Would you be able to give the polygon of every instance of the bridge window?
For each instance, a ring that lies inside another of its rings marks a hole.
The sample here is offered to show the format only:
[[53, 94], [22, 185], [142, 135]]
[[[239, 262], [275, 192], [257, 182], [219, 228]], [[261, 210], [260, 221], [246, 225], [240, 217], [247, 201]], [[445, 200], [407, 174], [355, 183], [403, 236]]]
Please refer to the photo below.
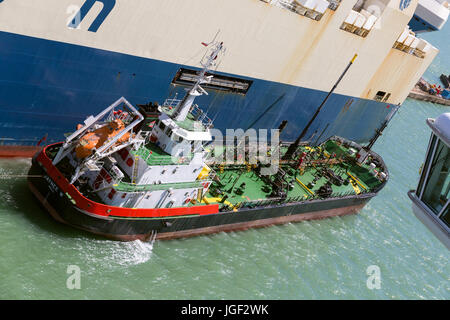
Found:
[[416, 194], [418, 198], [421, 198], [422, 191], [424, 184], [426, 174], [430, 165], [431, 159], [432, 149], [433, 151], [437, 140], [437, 139], [436, 135], [432, 134], [430, 140], [428, 148], [426, 160], [424, 164], [422, 166], [420, 170], [420, 178]]
[[181, 143], [183, 140], [183, 138], [175, 133], [173, 133], [171, 137], [171, 138], [174, 142]]
[[450, 207], [448, 204], [447, 206], [443, 213], [441, 214], [440, 218], [450, 229]]
[[[449, 172], [450, 166], [450, 148], [444, 143], [440, 139], [433, 153], [431, 149], [432, 159], [426, 172], [422, 173], [426, 175], [426, 181], [423, 190], [422, 201], [437, 215], [444, 207], [450, 197], [450, 176]], [[447, 212], [445, 216], [448, 220]]]

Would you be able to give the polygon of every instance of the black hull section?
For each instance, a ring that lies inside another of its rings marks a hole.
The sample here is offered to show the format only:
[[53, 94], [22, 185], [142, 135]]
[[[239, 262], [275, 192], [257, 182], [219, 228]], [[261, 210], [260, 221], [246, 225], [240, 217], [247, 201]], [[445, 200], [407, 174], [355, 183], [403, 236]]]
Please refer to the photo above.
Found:
[[106, 217], [100, 216], [80, 210], [59, 188], [37, 163], [34, 159], [28, 178], [30, 189], [42, 204], [56, 220], [84, 230], [110, 238], [126, 241], [138, 239], [143, 240], [148, 240], [153, 232], [157, 232], [157, 239], [169, 239], [187, 237], [220, 232], [228, 232], [285, 223], [331, 217], [357, 213], [376, 194], [372, 193], [339, 198], [335, 198], [320, 200], [313, 200], [304, 202], [274, 206], [269, 206], [250, 209], [239, 209], [238, 211], [222, 212], [207, 215], [155, 218], [138, 218]]

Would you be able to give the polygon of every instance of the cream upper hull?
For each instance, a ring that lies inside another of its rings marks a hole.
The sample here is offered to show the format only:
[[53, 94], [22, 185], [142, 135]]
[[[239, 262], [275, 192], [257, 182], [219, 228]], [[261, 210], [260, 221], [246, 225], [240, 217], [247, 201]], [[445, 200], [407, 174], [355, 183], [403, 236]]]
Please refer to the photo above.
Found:
[[0, 3], [0, 31], [9, 32], [122, 53], [180, 64], [198, 66], [205, 49], [199, 43], [211, 40], [220, 29], [219, 39], [225, 43], [227, 51], [220, 64], [219, 71], [325, 91], [329, 91], [356, 52], [358, 58], [335, 92], [356, 97], [372, 99], [377, 91], [391, 92], [389, 103], [402, 103], [411, 89], [425, 71], [439, 50], [432, 48], [424, 59], [391, 48], [412, 16], [417, 5], [417, 0], [413, 0], [410, 6], [402, 11], [398, 9], [400, 0], [392, 0], [380, 18], [380, 27], [372, 30], [366, 38], [341, 30], [340, 26], [357, 0], [344, 0], [336, 11], [328, 10], [319, 22], [270, 5], [258, 0], [117, 0], [114, 8], [96, 32], [86, 31], [102, 9], [102, 4], [97, 2], [77, 29], [67, 28], [68, 23], [86, 0], [17, 0]]

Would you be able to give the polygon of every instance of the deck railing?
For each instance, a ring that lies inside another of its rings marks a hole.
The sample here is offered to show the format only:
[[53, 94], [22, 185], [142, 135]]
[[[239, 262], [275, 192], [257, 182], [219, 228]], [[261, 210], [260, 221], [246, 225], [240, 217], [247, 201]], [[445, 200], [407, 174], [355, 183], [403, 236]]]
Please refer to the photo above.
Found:
[[204, 183], [211, 183], [211, 181], [205, 180], [195, 180], [197, 181], [187, 182], [168, 183], [158, 184], [154, 184], [138, 185], [129, 183], [121, 182], [116, 186], [116, 190], [126, 192], [142, 192], [147, 191], [168, 190], [169, 188], [176, 189], [185, 189], [198, 188], [202, 188]]
[[416, 37], [414, 32], [411, 31], [407, 25], [403, 31], [394, 43], [393, 48], [404, 52], [408, 54], [414, 55], [420, 58], [424, 58], [429, 51], [431, 50], [432, 46], [425, 40]]
[[[189, 112], [190, 114], [194, 119], [194, 121], [198, 121], [207, 129], [212, 128], [213, 124], [213, 122], [206, 114], [203, 110], [201, 110], [197, 104], [193, 104]], [[169, 108], [174, 109], [180, 104], [182, 100], [178, 99], [176, 97], [174, 98], [169, 98], [165, 100], [162, 106], [164, 108]]]
[[175, 165], [184, 165], [189, 164], [192, 158], [190, 157], [177, 158], [170, 155], [166, 155], [160, 156], [153, 154], [149, 149], [145, 147], [141, 147], [136, 151], [134, 151], [135, 154], [141, 157], [141, 159], [145, 161], [149, 166]]
[[330, 9], [334, 11], [339, 7], [341, 0], [260, 0], [271, 5], [277, 6], [295, 13], [309, 18], [315, 20], [320, 20], [325, 13], [326, 9]]
[[[226, 205], [220, 208], [220, 211], [230, 211], [234, 209], [245, 208], [253, 209], [254, 208], [262, 208], [270, 206], [277, 206], [283, 204], [288, 204], [305, 203], [309, 201], [348, 197], [353, 196], [357, 196], [355, 192], [349, 191], [345, 192], [333, 192], [330, 196], [326, 197], [322, 194], [316, 193], [313, 195], [306, 195], [294, 197], [280, 198], [268, 199], [254, 200], [250, 201], [240, 202], [232, 206]], [[359, 196], [364, 194], [372, 192], [367, 190], [363, 190], [357, 195]]]

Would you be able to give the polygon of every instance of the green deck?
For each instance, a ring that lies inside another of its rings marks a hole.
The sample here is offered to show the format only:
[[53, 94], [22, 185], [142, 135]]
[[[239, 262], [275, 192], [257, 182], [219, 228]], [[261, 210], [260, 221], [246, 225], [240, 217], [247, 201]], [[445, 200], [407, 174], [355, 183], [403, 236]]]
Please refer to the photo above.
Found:
[[[228, 195], [227, 201], [235, 205], [242, 202], [256, 202], [269, 200], [271, 191], [267, 192], [262, 189], [266, 186], [266, 182], [259, 178], [254, 171], [247, 172], [245, 168], [241, 170], [227, 170], [222, 174], [216, 172], [220, 180], [224, 184], [220, 188], [223, 193]], [[288, 191], [286, 200], [291, 199], [297, 201], [305, 200], [314, 197], [320, 187], [328, 180], [323, 177], [318, 180], [313, 188], [310, 189], [306, 187], [314, 178], [315, 169], [311, 169], [302, 175], [291, 175], [287, 174], [286, 180], [290, 182], [293, 188]], [[338, 186], [332, 185], [333, 194], [357, 194], [350, 183], [347, 185]], [[218, 198], [212, 189], [204, 196], [207, 198]], [[237, 191], [243, 182], [245, 186], [242, 195]], [[301, 183], [305, 185], [304, 187]], [[308, 190], [312, 192], [311, 194]]]
[[136, 156], [138, 156], [146, 162], [150, 166], [167, 165], [180, 164], [186, 164], [190, 162], [190, 157], [178, 158], [174, 158], [170, 155], [157, 146], [151, 143], [144, 146], [135, 151], [130, 151]]
[[[332, 169], [336, 175], [350, 183], [339, 185], [331, 184], [332, 193], [330, 197], [339, 197], [360, 194], [370, 192], [383, 183], [370, 173], [370, 168], [367, 164], [360, 165], [354, 160], [349, 162], [348, 150], [334, 141], [329, 141], [321, 147], [323, 152], [317, 152], [317, 157], [309, 160], [319, 160], [319, 154], [326, 154], [322, 158], [322, 163], [305, 165], [303, 175], [290, 163], [285, 163], [280, 166], [286, 174], [282, 180], [291, 185], [291, 189], [287, 191], [286, 197], [282, 198], [271, 195], [271, 190], [264, 190], [268, 183], [263, 177], [259, 176], [254, 169], [250, 169], [247, 165], [237, 166], [224, 166], [222, 170], [219, 165], [214, 168], [220, 183], [214, 182], [204, 199], [209, 203], [219, 203], [222, 208], [226, 207], [233, 208], [243, 206], [259, 205], [273, 201], [277, 201], [285, 203], [302, 201], [308, 199], [321, 198], [322, 196], [319, 192], [319, 188], [331, 180], [321, 173], [324, 168]], [[327, 156], [334, 154], [345, 161], [335, 164], [328, 163]], [[313, 149], [300, 146], [302, 152], [310, 153]], [[314, 177], [319, 177], [313, 187], [308, 188], [309, 183], [313, 181]], [[224, 195], [228, 196], [225, 201], [221, 201]], [[271, 176], [270, 181], [275, 181], [275, 176]], [[239, 189], [244, 182], [246, 187]]]
[[[194, 116], [190, 113], [189, 112], [185, 120], [181, 121], [175, 121], [178, 126], [186, 130], [191, 131], [203, 131], [207, 129], [204, 126], [200, 121], [196, 120]], [[163, 112], [172, 117], [172, 115], [175, 111], [174, 107], [163, 106], [162, 108]]]
[[[204, 196], [202, 202], [188, 205], [200, 205], [218, 203], [221, 209], [226, 210], [234, 209], [244, 206], [251, 207], [274, 203], [290, 203], [313, 199], [348, 196], [371, 192], [377, 189], [383, 182], [373, 175], [368, 164], [358, 164], [354, 156], [349, 154], [349, 148], [334, 140], [330, 140], [315, 149], [300, 145], [298, 155], [303, 152], [307, 154], [301, 170], [298, 169], [298, 160], [286, 161], [281, 161], [279, 171], [273, 176], [260, 176], [257, 167], [244, 164], [216, 164], [212, 165], [216, 175], [209, 190]], [[135, 156], [138, 156], [152, 166], [161, 165], [180, 164], [181, 162], [174, 162], [171, 156], [155, 145], [150, 143], [133, 152]], [[184, 188], [201, 188], [204, 181], [196, 181], [187, 183], [177, 183], [154, 185], [136, 185], [129, 183], [121, 183], [114, 187], [119, 191], [134, 192]], [[340, 177], [342, 184], [335, 183], [325, 170], [332, 170], [335, 176]], [[331, 186], [331, 193], [325, 194], [319, 189], [327, 183]], [[278, 189], [284, 191], [283, 195], [276, 192], [281, 180], [283, 186]], [[280, 151], [284, 153], [287, 147], [282, 147]], [[315, 179], [315, 185], [309, 184]], [[374, 170], [382, 170], [382, 167]]]
[[200, 188], [203, 188], [202, 181], [196, 181], [192, 182], [171, 183], [161, 184], [137, 185], [134, 184], [121, 182], [115, 186], [116, 191], [129, 192], [155, 191], [158, 190], [168, 190], [169, 188], [176, 189]]

